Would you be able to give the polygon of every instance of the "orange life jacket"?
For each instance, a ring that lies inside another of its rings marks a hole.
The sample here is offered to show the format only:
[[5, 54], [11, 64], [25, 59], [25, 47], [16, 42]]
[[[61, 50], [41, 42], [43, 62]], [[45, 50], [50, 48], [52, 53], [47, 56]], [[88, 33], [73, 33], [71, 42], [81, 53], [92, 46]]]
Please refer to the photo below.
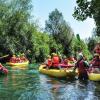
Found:
[[53, 56], [52, 61], [52, 66], [56, 67], [60, 64], [59, 63], [60, 60], [58, 56]]

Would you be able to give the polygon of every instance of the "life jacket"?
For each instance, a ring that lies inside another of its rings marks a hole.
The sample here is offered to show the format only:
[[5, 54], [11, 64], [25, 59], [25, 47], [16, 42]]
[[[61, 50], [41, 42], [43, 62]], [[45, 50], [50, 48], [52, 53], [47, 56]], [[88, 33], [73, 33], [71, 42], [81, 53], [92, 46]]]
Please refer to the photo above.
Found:
[[67, 65], [68, 65], [68, 60], [66, 59], [65, 58], [63, 63]]
[[86, 67], [84, 64], [84, 60], [80, 60], [82, 61], [79, 61], [77, 65], [78, 65], [78, 72], [81, 73], [86, 73], [87, 72]]
[[99, 54], [100, 54], [100, 49], [96, 49], [95, 52]]
[[17, 59], [16, 57], [16, 62], [19, 63], [21, 62], [21, 60], [19, 56]]
[[60, 60], [58, 56], [53, 56], [52, 61], [52, 66], [57, 67], [58, 67], [59, 63]]
[[94, 68], [100, 68], [100, 59], [95, 59], [95, 60], [92, 65]]
[[16, 57], [12, 57], [10, 60], [10, 62], [15, 63], [16, 63]]
[[53, 61], [49, 58], [47, 61], [47, 66], [51, 66], [52, 62]]
[[23, 62], [28, 60], [24, 57], [21, 57], [20, 60]]

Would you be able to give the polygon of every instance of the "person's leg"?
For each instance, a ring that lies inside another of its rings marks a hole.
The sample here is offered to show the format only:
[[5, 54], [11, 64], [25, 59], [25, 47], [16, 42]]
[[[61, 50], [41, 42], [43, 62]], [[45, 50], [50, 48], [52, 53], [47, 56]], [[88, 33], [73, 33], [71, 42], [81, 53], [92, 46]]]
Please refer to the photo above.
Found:
[[84, 80], [88, 80], [88, 76], [87, 72], [82, 74], [84, 75], [83, 76]]
[[83, 77], [82, 73], [79, 73], [78, 78], [80, 80], [84, 79], [83, 78]]

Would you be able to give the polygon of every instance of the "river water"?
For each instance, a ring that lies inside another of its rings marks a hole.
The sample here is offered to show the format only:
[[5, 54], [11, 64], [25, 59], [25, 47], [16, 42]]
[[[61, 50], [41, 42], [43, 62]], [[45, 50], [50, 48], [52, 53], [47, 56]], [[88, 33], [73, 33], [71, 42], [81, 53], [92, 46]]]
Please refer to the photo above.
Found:
[[100, 82], [86, 81], [87, 82], [76, 80], [66, 80], [53, 78], [39, 73], [38, 70], [38, 65], [36, 64], [32, 64], [27, 67], [14, 67], [6, 66], [9, 70], [9, 74], [6, 76], [0, 76], [0, 100], [100, 100]]

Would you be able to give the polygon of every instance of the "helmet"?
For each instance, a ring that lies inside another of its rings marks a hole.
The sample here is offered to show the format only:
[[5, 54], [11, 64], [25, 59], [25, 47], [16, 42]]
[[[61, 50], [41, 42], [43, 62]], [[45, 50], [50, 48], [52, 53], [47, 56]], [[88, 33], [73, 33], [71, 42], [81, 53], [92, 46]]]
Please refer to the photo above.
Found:
[[83, 58], [83, 56], [81, 55], [79, 55], [78, 60], [84, 59]]
[[65, 55], [63, 57], [64, 59], [67, 58]]
[[20, 57], [20, 55], [17, 55], [17, 57]]
[[95, 53], [94, 56], [95, 57], [99, 56], [99, 54]]
[[16, 57], [16, 55], [13, 55], [13, 57]]
[[53, 56], [57, 56], [57, 54], [56, 53], [52, 53]]
[[48, 54], [47, 58], [51, 58], [50, 54], [49, 56]]

